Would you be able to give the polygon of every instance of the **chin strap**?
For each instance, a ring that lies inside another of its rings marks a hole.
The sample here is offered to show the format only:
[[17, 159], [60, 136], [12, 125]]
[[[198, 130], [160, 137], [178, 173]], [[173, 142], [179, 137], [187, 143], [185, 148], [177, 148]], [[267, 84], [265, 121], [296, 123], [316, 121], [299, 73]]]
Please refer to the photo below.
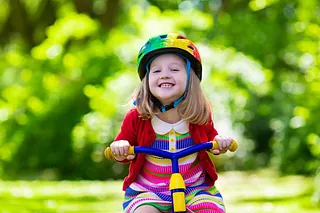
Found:
[[186, 97], [187, 93], [188, 92], [184, 92], [184, 94], [178, 99], [170, 104], [166, 105], [162, 105], [160, 101], [156, 98], [153, 95], [152, 98], [153, 96], [153, 101], [158, 108], [159, 108], [161, 112], [165, 112], [173, 108], [176, 108], [181, 101]]

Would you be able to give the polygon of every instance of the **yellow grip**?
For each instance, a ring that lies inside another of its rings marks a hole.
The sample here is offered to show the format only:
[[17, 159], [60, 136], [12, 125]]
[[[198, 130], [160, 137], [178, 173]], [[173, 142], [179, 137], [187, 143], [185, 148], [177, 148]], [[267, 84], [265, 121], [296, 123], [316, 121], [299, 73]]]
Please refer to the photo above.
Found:
[[[238, 147], [238, 143], [234, 140], [232, 140], [232, 142], [230, 146], [228, 148], [229, 151], [234, 152]], [[212, 149], [219, 149], [219, 145], [217, 141], [212, 141]]]
[[107, 147], [104, 152], [105, 157], [109, 160], [113, 159], [114, 156], [112, 152], [110, 147]]
[[[114, 155], [115, 156], [110, 147], [107, 147], [104, 152], [105, 157], [109, 160], [110, 160], [114, 159]], [[128, 150], [128, 155], [132, 155], [136, 154], [134, 152], [134, 146], [130, 146]]]

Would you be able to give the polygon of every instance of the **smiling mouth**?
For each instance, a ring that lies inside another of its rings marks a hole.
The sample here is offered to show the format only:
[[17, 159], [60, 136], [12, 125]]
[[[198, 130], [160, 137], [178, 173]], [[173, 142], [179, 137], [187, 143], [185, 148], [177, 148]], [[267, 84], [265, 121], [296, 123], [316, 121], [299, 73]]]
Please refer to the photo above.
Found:
[[159, 85], [159, 87], [164, 88], [169, 88], [174, 86], [174, 84], [167, 83], [163, 83]]

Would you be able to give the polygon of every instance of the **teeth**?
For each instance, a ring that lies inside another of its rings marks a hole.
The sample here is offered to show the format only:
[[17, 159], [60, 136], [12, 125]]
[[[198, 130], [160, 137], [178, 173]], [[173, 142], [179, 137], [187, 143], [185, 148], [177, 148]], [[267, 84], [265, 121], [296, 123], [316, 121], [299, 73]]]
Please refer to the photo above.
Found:
[[172, 84], [161, 84], [160, 87], [172, 87]]

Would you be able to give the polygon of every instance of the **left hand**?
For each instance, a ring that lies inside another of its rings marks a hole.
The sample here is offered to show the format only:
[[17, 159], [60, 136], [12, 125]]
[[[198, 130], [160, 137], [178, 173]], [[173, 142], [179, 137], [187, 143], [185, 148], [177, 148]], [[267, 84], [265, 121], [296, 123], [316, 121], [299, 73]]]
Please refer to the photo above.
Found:
[[225, 138], [219, 135], [217, 135], [214, 139], [219, 145], [219, 149], [211, 149], [210, 152], [216, 155], [222, 154], [226, 152], [227, 152], [228, 148], [232, 143], [233, 139], [230, 137], [225, 137]]

